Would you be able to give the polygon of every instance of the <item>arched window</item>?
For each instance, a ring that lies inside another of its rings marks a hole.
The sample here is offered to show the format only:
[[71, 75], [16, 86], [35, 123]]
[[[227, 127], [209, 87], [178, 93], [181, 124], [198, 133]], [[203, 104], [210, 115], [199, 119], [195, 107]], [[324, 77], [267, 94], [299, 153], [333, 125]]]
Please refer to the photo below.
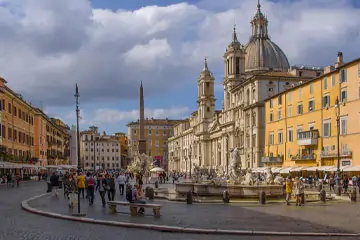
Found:
[[251, 90], [247, 89], [247, 95], [246, 96], [247, 104], [250, 104], [250, 91]]

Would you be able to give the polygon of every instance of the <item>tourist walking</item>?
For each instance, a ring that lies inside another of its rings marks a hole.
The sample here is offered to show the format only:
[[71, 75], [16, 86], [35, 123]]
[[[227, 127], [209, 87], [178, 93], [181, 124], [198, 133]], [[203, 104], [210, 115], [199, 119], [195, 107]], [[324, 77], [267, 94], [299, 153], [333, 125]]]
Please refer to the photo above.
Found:
[[290, 205], [290, 201], [293, 189], [293, 183], [290, 175], [286, 180], [285, 186], [286, 196], [286, 201], [287, 205]]
[[59, 176], [55, 173], [57, 172], [53, 172], [52, 176], [50, 178], [50, 182], [52, 186], [52, 189], [54, 189], [55, 196], [58, 196], [59, 182]]
[[78, 194], [82, 194], [82, 197], [85, 198], [85, 177], [84, 177], [82, 172], [80, 172], [78, 177], [77, 178], [77, 182]]
[[73, 175], [71, 173], [66, 180], [65, 182], [66, 186], [65, 195], [68, 199], [69, 203], [69, 208], [74, 208], [75, 206], [75, 202], [77, 198], [77, 195], [75, 191], [76, 189], [76, 182]]
[[296, 206], [302, 206], [304, 203], [303, 199], [304, 193], [304, 186], [302, 181], [297, 177], [295, 179], [294, 187], [294, 191], [296, 199]]
[[329, 179], [329, 183], [330, 191], [330, 193], [332, 189], [334, 193], [335, 192], [334, 189], [335, 184], [335, 180], [333, 175], [331, 175]]
[[108, 185], [107, 186], [108, 200], [110, 201], [114, 201], [115, 197], [116, 188], [115, 181], [114, 177], [112, 175], [108, 175], [107, 182]]
[[104, 179], [102, 175], [99, 175], [98, 178], [96, 186], [96, 190], [98, 190], [101, 198], [103, 207], [105, 207], [106, 202], [105, 199], [105, 195], [107, 187], [107, 182], [105, 178]]
[[120, 195], [124, 195], [124, 191], [125, 181], [126, 180], [124, 175], [122, 174], [124, 173], [119, 173], [121, 174], [117, 177], [116, 181], [119, 187], [119, 189]]
[[94, 199], [95, 182], [95, 181], [91, 174], [89, 174], [87, 178], [86, 184], [87, 186], [87, 194], [90, 206], [91, 205], [93, 205]]

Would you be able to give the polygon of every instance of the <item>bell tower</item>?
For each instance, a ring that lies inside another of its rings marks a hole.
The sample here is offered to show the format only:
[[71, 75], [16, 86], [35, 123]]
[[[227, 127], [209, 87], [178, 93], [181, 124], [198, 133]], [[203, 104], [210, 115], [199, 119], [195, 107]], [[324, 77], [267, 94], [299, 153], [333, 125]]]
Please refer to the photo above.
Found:
[[232, 37], [232, 40], [228, 46], [224, 55], [224, 83], [223, 81], [224, 89], [224, 110], [231, 108], [230, 103], [230, 95], [229, 91], [231, 87], [244, 79], [245, 69], [245, 57], [246, 53], [244, 47], [238, 40], [236, 30], [236, 25], [234, 25]]
[[[207, 58], [205, 58], [204, 63], [204, 67], [199, 77], [198, 82], [198, 101], [197, 99], [198, 107], [198, 114], [199, 122], [207, 122], [207, 123], [211, 121], [214, 115], [215, 111], [215, 101], [216, 101], [214, 92], [214, 88], [215, 80], [213, 74], [209, 69], [208, 67]], [[202, 131], [206, 131], [207, 130], [207, 124], [205, 124], [206, 126], [202, 126]]]

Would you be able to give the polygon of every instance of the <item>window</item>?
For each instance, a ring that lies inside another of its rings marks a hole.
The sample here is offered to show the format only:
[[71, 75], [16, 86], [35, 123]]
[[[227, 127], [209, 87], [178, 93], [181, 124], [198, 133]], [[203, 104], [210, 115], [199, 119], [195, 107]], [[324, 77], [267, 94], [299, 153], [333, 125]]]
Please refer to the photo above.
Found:
[[280, 113], [282, 113], [281, 109], [278, 109], [278, 120], [281, 120], [282, 118], [282, 114]]
[[341, 117], [340, 120], [340, 135], [346, 135], [347, 133], [347, 116], [343, 116], [345, 117]]
[[269, 118], [271, 123], [273, 120], [273, 113], [270, 113], [270, 114]]
[[274, 143], [274, 133], [273, 132], [269, 134], [269, 145], [273, 145]]
[[[282, 105], [282, 96], [280, 96], [282, 95], [278, 96], [278, 105]], [[360, 89], [360, 88], [359, 87], [359, 89]]]
[[270, 109], [274, 108], [273, 107], [273, 100], [271, 98], [269, 103], [270, 105]]
[[298, 134], [302, 132], [302, 126], [298, 126], [300, 127], [297, 127], [297, 132], [296, 130], [297, 136], [297, 137], [300, 135]]
[[360, 64], [358, 64], [358, 75], [360, 78]]
[[290, 91], [289, 93], [287, 93], [288, 102], [291, 102], [292, 100], [292, 96]]
[[313, 93], [313, 83], [310, 83], [309, 88], [311, 96]]
[[284, 132], [280, 131], [278, 133], [278, 144], [282, 144], [283, 142], [283, 133]]
[[240, 57], [236, 57], [236, 74], [240, 74]]
[[336, 84], [336, 76], [334, 73], [332, 76], [332, 86], [333, 88]]
[[297, 115], [301, 115], [303, 112], [303, 105], [302, 104], [298, 104], [297, 107]]
[[324, 90], [327, 90], [328, 88], [328, 80], [326, 76], [324, 79]]
[[287, 112], [287, 116], [290, 117], [292, 117], [292, 105], [290, 105], [286, 108], [288, 108]]
[[288, 130], [288, 142], [293, 142], [293, 130], [294, 129], [290, 128]]
[[308, 103], [308, 111], [310, 112], [314, 111], [314, 106], [315, 108], [314, 101], [315, 100], [310, 100]]
[[328, 95], [324, 96], [323, 95], [322, 102], [322, 107], [325, 108], [330, 106], [330, 96]]
[[342, 69], [340, 72], [340, 83], [347, 82], [347, 70], [346, 69]]
[[358, 96], [360, 99], [360, 87], [358, 87]]
[[302, 97], [302, 90], [303, 89], [299, 88], [298, 93], [298, 98], [301, 99]]
[[346, 102], [347, 98], [347, 90], [346, 89], [342, 89], [341, 92], [341, 97], [340, 101], [342, 102]]
[[323, 137], [330, 137], [331, 135], [331, 131], [330, 127], [331, 123], [330, 125], [330, 120], [327, 120], [323, 122]]

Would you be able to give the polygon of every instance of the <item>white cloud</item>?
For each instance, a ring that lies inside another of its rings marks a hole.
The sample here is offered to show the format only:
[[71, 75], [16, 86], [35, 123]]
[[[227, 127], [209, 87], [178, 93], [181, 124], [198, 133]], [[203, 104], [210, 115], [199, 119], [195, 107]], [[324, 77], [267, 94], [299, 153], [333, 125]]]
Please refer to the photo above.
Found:
[[[8, 80], [9, 86], [34, 103], [42, 102], [52, 105], [68, 105], [73, 103], [73, 95], [75, 83], [79, 83], [82, 102], [99, 102], [111, 99], [133, 99], [137, 97], [138, 83], [143, 80], [148, 97], [175, 90], [180, 85], [193, 84], [201, 70], [204, 56], [208, 56], [211, 69], [217, 76], [222, 74], [223, 70], [222, 56], [231, 36], [233, 22], [237, 23], [238, 34], [242, 43], [246, 43], [250, 35], [250, 20], [256, 9], [256, 1], [252, 0], [233, 1], [229, 0], [205, 0], [196, 5], [181, 3], [165, 7], [149, 6], [134, 11], [97, 9], [92, 9], [89, 0], [2, 0], [0, 10], [0, 74]], [[357, 24], [360, 20], [360, 10], [350, 7], [351, 0], [308, 0], [271, 2], [267, 0], [262, 0], [263, 11], [268, 17], [271, 38], [284, 50], [292, 64], [311, 64], [324, 65], [334, 63], [337, 51], [343, 51], [347, 61], [360, 55], [360, 29]]]
[[[93, 121], [96, 124], [112, 124], [117, 123], [123, 121], [136, 121], [139, 117], [139, 110], [123, 111], [112, 109], [104, 108], [96, 110], [94, 114]], [[181, 119], [188, 115], [190, 111], [188, 107], [172, 107], [167, 109], [160, 108], [156, 109], [145, 109], [145, 118], [152, 118], [163, 119], [167, 118], [172, 119]]]

